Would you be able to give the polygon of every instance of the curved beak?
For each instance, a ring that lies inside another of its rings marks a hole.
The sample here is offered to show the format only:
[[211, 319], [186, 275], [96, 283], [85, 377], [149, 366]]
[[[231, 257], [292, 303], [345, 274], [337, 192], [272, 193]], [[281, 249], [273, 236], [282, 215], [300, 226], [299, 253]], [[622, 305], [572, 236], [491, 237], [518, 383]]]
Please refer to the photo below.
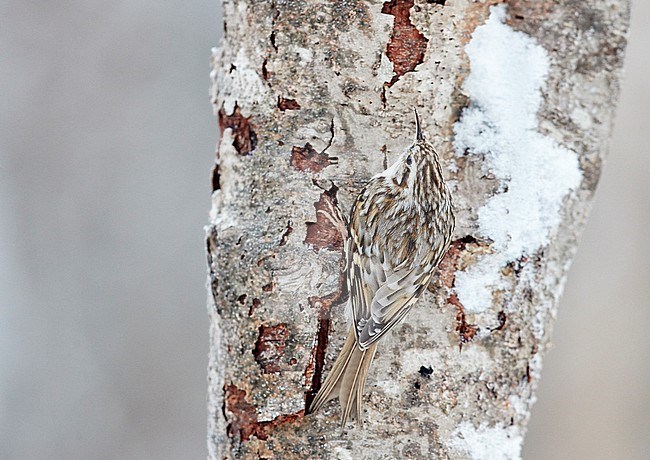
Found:
[[416, 121], [416, 141], [421, 141], [424, 139], [423, 134], [421, 130], [421, 126], [419, 116], [416, 109], [414, 108], [415, 117]]

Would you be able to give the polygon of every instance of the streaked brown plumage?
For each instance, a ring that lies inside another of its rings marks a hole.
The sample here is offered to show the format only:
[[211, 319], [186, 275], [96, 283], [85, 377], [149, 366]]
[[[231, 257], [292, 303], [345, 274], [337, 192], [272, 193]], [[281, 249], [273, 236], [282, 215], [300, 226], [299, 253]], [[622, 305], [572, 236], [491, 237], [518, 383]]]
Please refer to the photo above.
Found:
[[350, 296], [346, 312], [351, 327], [346, 341], [331, 371], [308, 409], [309, 413], [316, 411], [331, 399], [338, 396], [342, 407], [341, 423], [343, 427], [350, 417], [360, 421], [363, 387], [380, 338], [402, 320], [428, 285], [435, 269], [450, 244], [454, 223], [451, 195], [444, 181], [438, 155], [422, 134], [416, 111], [417, 134], [415, 143], [408, 148], [390, 168], [372, 178], [357, 198], [351, 211], [345, 248], [347, 283]]

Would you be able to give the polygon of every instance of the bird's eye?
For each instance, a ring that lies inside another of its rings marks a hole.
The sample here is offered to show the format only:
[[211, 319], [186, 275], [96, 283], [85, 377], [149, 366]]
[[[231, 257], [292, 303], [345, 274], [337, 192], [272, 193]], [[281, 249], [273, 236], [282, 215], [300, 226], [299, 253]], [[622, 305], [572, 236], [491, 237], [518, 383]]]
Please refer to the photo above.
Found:
[[412, 163], [412, 157], [409, 155], [406, 159], [406, 164], [410, 166]]

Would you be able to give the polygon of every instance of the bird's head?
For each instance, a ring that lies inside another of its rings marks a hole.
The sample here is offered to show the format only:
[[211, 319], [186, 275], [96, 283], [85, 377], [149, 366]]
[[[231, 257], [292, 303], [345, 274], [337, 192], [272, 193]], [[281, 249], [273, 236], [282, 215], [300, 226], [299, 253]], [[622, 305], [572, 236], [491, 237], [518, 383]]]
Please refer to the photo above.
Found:
[[438, 155], [433, 147], [427, 140], [422, 131], [419, 116], [415, 110], [416, 128], [416, 137], [414, 143], [407, 148], [400, 156], [395, 163], [384, 172], [387, 184], [398, 189], [402, 194], [424, 202], [436, 199], [440, 194], [440, 188], [444, 187], [444, 183]]

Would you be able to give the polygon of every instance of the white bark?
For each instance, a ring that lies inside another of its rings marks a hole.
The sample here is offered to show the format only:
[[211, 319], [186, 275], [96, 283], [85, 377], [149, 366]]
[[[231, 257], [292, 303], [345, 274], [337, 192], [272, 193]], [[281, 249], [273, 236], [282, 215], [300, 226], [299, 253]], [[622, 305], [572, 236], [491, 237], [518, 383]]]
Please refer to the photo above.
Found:
[[[213, 99], [222, 130], [214, 176], [213, 204], [207, 238], [210, 281], [209, 458], [518, 458], [557, 304], [599, 176], [613, 120], [629, 12], [626, 0], [558, 3], [514, 1], [489, 9], [489, 3], [465, 1], [324, 2], [316, 0], [262, 2], [224, 1], [225, 38], [214, 54]], [[361, 186], [405, 148], [413, 137], [412, 107], [419, 107], [425, 130], [443, 158], [457, 209], [456, 239], [429, 290], [406, 319], [380, 345], [366, 388], [364, 429], [339, 433], [337, 403], [321, 414], [304, 417], [305, 396], [315, 392], [345, 338], [340, 234], [320, 210], [339, 205], [346, 213]]]

